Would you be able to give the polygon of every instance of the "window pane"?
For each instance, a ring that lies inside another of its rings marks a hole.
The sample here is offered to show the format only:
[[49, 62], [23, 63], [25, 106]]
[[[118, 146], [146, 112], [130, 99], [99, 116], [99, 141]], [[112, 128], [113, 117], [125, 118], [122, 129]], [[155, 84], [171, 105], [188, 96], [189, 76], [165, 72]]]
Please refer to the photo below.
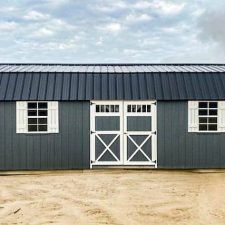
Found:
[[119, 112], [119, 105], [115, 105], [115, 112]]
[[105, 105], [106, 108], [106, 112], [109, 112], [109, 105]]
[[28, 103], [28, 109], [33, 109], [37, 108], [37, 103]]
[[100, 112], [100, 108], [99, 105], [96, 105], [96, 112]]
[[199, 115], [208, 115], [207, 110], [199, 110]]
[[142, 112], [146, 112], [146, 105], [142, 105]]
[[37, 125], [28, 125], [28, 132], [36, 132], [37, 130]]
[[39, 110], [38, 112], [38, 116], [47, 116], [47, 110]]
[[47, 125], [40, 125], [38, 126], [39, 130], [40, 131], [47, 131]]
[[149, 105], [147, 105], [147, 112], [151, 112], [151, 106]]
[[217, 108], [218, 104], [217, 102], [209, 102], [209, 108]]
[[38, 118], [38, 123], [41, 124], [47, 124], [47, 118]]
[[127, 108], [127, 112], [131, 112], [131, 105], [128, 105]]
[[37, 124], [37, 118], [28, 118], [28, 124]]
[[217, 123], [217, 118], [209, 118], [209, 123]]
[[141, 105], [137, 105], [137, 112], [141, 112]]
[[217, 129], [217, 125], [215, 124], [209, 124], [208, 126], [208, 130], [212, 131], [216, 131]]
[[199, 119], [199, 123], [207, 123], [207, 117], [200, 117]]
[[42, 108], [47, 109], [47, 103], [38, 103], [38, 108]]
[[104, 105], [101, 105], [101, 112], [102, 112], [106, 111], [104, 109]]
[[207, 129], [207, 125], [205, 124], [200, 124], [199, 126], [199, 130], [202, 131], [206, 131]]
[[207, 108], [207, 102], [199, 102], [199, 108]]
[[210, 108], [209, 113], [209, 115], [217, 115], [217, 110], [211, 110]]
[[110, 112], [115, 112], [115, 107], [116, 106], [112, 105], [110, 107]]
[[132, 112], [136, 112], [136, 105], [132, 105]]
[[28, 116], [37, 116], [37, 110], [28, 110]]

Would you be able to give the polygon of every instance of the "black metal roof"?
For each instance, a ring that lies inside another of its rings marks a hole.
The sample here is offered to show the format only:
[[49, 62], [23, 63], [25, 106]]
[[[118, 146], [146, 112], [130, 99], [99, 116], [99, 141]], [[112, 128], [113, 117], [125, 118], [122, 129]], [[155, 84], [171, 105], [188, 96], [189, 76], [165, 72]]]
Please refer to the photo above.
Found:
[[81, 100], [139, 100], [155, 99], [158, 100], [225, 100], [225, 64], [0, 64], [0, 101], [27, 100], [60, 100], [64, 101]]

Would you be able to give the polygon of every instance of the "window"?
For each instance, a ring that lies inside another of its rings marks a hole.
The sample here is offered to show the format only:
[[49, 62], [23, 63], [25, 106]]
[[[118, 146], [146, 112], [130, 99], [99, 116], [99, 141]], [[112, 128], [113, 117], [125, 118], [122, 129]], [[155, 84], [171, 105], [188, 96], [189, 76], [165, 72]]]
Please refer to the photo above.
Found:
[[97, 103], [95, 110], [96, 108], [96, 113], [106, 113], [115, 112], [119, 112], [119, 105], [98, 105]]
[[188, 132], [225, 132], [225, 101], [189, 101], [188, 104]]
[[28, 123], [28, 132], [47, 132], [48, 130], [48, 103], [46, 102], [29, 102], [27, 103]]
[[217, 122], [218, 124], [218, 102], [198, 102], [198, 115], [199, 131], [217, 131], [218, 127]]
[[130, 113], [150, 113], [151, 111], [151, 105], [145, 105], [141, 104], [143, 105], [137, 104], [133, 104], [131, 105], [127, 105], [127, 112]]
[[29, 102], [20, 101], [16, 103], [16, 107], [17, 133], [58, 133], [59, 128], [58, 125], [58, 102], [54, 101], [45, 102], [41, 101]]

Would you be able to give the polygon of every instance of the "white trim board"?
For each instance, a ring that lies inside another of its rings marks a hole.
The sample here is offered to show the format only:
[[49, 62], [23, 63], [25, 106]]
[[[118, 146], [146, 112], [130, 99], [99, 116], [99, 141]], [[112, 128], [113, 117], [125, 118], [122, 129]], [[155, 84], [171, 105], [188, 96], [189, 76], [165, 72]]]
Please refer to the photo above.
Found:
[[[90, 112], [90, 141], [90, 169], [93, 166], [103, 165], [104, 166], [111, 165], [121, 166], [125, 165], [140, 166], [140, 165], [147, 166], [152, 166], [157, 167], [157, 138], [156, 105], [156, 101], [91, 101]], [[127, 126], [127, 121], [128, 117], [134, 117], [132, 116], [138, 117], [147, 116], [151, 117], [152, 125], [150, 130], [146, 131], [128, 131]], [[100, 131], [96, 130], [96, 117], [107, 117], [105, 116], [114, 117], [118, 117], [119, 115], [120, 126], [119, 130], [108, 130]], [[111, 154], [115, 159], [115, 161], [101, 161], [101, 156], [105, 154], [102, 153], [96, 157], [96, 141], [97, 139], [103, 144], [105, 148], [103, 151]], [[137, 148], [129, 158], [127, 155], [127, 137], [133, 142], [135, 147]], [[119, 157], [115, 156], [113, 152], [110, 148], [117, 139], [120, 139], [120, 146]], [[116, 135], [112, 141], [108, 145], [99, 137], [103, 134], [105, 135], [110, 134]], [[142, 148], [145, 144], [145, 143], [151, 139], [151, 156], [145, 153]], [[147, 159], [143, 161], [132, 161], [133, 156], [138, 152], [140, 152]], [[139, 146], [132, 137], [136, 135], [141, 135], [146, 136], [143, 141]], [[119, 111], [115, 112], [116, 111], [112, 112], [110, 106], [113, 105], [119, 105]], [[128, 112], [128, 105], [133, 105], [136, 112]], [[103, 110], [101, 113], [100, 111], [96, 112], [96, 105], [103, 106]], [[150, 111], [147, 112], [146, 107], [150, 105]]]

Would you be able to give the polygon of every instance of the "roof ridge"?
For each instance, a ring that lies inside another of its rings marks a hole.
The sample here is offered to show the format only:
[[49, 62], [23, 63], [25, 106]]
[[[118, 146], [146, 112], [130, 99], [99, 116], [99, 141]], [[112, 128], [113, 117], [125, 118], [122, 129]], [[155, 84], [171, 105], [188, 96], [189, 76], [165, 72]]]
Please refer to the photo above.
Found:
[[12, 64], [14, 63], [6, 64], [0, 64], [0, 72], [42, 72], [66, 72], [89, 73], [145, 73], [149, 73], [154, 72], [165, 73], [188, 72], [186, 73], [193, 72], [206, 72], [210, 73], [217, 72], [221, 72], [225, 73], [225, 64], [52, 64], [42, 64], [38, 63], [34, 64], [26, 64], [28, 63], [20, 64]]
[[24, 66], [28, 65], [33, 66], [31, 65], [44, 66], [85, 66], [225, 66], [225, 63], [0, 63], [0, 65], [17, 66]]

